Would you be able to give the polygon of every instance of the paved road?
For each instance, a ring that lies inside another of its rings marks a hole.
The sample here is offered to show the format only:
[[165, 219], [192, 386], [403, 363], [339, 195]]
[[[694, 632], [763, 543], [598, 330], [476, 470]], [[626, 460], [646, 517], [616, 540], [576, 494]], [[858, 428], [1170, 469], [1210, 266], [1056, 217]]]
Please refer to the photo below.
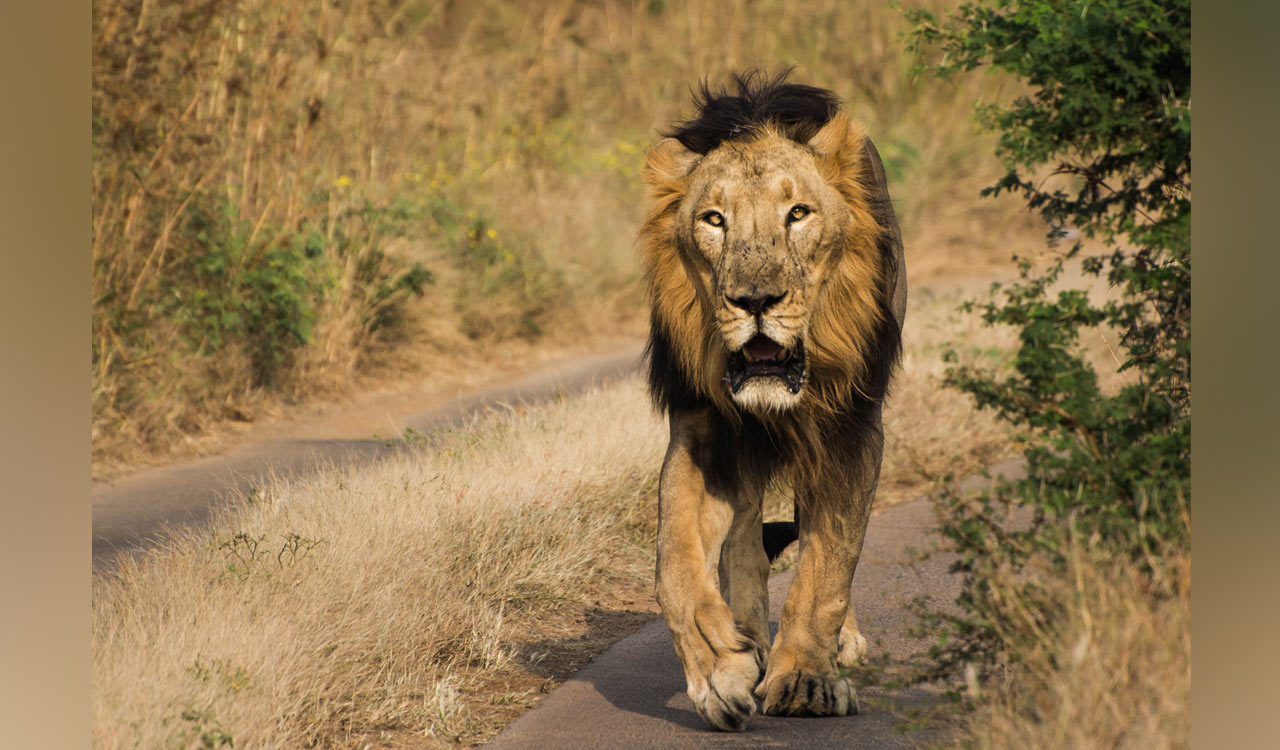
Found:
[[[366, 439], [273, 440], [242, 446], [227, 453], [141, 472], [96, 487], [92, 492], [93, 524], [93, 567], [100, 570], [123, 552], [140, 548], [159, 536], [166, 527], [189, 526], [205, 522], [216, 507], [243, 497], [272, 476], [295, 476], [312, 472], [322, 466], [368, 461], [389, 455], [403, 448], [403, 444], [370, 438]], [[433, 409], [404, 417], [399, 421], [423, 433], [463, 423], [468, 416], [493, 405], [534, 402], [585, 389], [592, 384], [633, 371], [638, 365], [641, 349], [638, 344], [615, 352], [553, 365], [505, 386], [470, 394]]]
[[[752, 717], [744, 734], [708, 731], [686, 695], [683, 677], [666, 625], [658, 620], [611, 647], [484, 747], [494, 750], [540, 749], [753, 748], [915, 748], [946, 739], [938, 728], [901, 732], [906, 720], [943, 700], [938, 688], [919, 687], [894, 692], [873, 686], [858, 689], [862, 712], [853, 717], [803, 718]], [[926, 550], [936, 524], [932, 502], [925, 497], [883, 511], [872, 518], [852, 591], [860, 624], [871, 645], [871, 658], [887, 656], [889, 668], [902, 668], [918, 661], [928, 642], [911, 638], [906, 630], [912, 623], [905, 605], [924, 594], [937, 606], [950, 604], [958, 592], [958, 579], [946, 571], [952, 559], [938, 554], [917, 563], [914, 553]], [[770, 579], [771, 623], [774, 629], [794, 573], [789, 570]], [[993, 468], [992, 473], [1012, 478], [1020, 472], [1020, 462], [1010, 461]], [[965, 491], [984, 487], [990, 480], [972, 479], [960, 485]]]

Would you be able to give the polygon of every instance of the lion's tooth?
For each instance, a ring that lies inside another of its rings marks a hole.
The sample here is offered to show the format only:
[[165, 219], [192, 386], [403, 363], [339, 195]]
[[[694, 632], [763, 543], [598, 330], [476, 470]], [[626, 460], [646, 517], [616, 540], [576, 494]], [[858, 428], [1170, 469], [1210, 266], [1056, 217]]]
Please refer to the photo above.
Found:
[[745, 358], [748, 362], [752, 363], [756, 362], [756, 358], [752, 353], [749, 347], [745, 347], [743, 350], [743, 354]]

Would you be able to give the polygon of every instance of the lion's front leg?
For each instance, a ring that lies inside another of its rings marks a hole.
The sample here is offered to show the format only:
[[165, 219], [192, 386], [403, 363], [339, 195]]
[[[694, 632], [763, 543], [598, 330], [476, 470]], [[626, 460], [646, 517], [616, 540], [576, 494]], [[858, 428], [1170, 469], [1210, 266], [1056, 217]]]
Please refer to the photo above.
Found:
[[[685, 673], [688, 694], [700, 716], [713, 728], [739, 732], [756, 707], [752, 692], [763, 670], [768, 649], [762, 583], [752, 583], [752, 573], [741, 565], [744, 560], [768, 573], [757, 522], [752, 535], [737, 530], [749, 527], [750, 514], [735, 488], [709, 487], [706, 476], [695, 457], [704, 436], [698, 416], [672, 416], [672, 437], [660, 482], [657, 582], [657, 598], [670, 630]], [[725, 601], [718, 585], [722, 547], [726, 555], [723, 568], [734, 608]], [[753, 537], [761, 562], [739, 539]], [[724, 546], [731, 535], [734, 543]]]
[[784, 606], [778, 637], [773, 645], [767, 673], [755, 692], [763, 701], [763, 712], [772, 715], [805, 716], [847, 715], [857, 713], [857, 699], [852, 683], [841, 671], [837, 659], [840, 632], [845, 622], [849, 603], [849, 590], [857, 557], [848, 544], [825, 529], [801, 527], [801, 552], [796, 575]]
[[850, 590], [872, 504], [879, 456], [875, 451], [876, 462], [860, 477], [828, 477], [815, 487], [797, 488], [801, 548], [796, 575], [784, 605], [778, 636], [773, 645], [767, 671], [755, 693], [763, 700], [763, 712], [770, 715], [807, 716], [849, 715], [859, 712], [856, 692], [845, 670], [865, 653], [867, 643], [858, 631], [850, 606]]

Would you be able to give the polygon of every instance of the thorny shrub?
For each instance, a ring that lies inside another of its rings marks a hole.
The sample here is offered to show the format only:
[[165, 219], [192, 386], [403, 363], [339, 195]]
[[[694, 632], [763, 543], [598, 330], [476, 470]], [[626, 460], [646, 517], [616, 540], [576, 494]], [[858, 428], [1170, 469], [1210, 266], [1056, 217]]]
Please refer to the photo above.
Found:
[[[977, 498], [949, 497], [942, 532], [960, 556], [956, 567], [965, 574], [960, 616], [946, 617], [936, 652], [938, 674], [952, 674], [1017, 656], [1000, 637], [1008, 610], [999, 607], [997, 579], [1031, 589], [1038, 584], [1026, 566], [1034, 557], [1065, 571], [1068, 536], [1090, 539], [1140, 561], [1152, 548], [1189, 547], [1190, 411], [1190, 4], [1188, 0], [997, 0], [965, 4], [943, 20], [928, 11], [910, 10], [909, 47], [943, 52], [933, 72], [942, 77], [984, 66], [1013, 75], [1025, 84], [1024, 93], [1007, 102], [983, 104], [977, 111], [981, 123], [999, 134], [997, 151], [1008, 172], [983, 194], [1018, 193], [1049, 222], [1054, 249], [1075, 231], [1079, 239], [1040, 269], [1020, 260], [1021, 280], [976, 306], [987, 325], [1012, 326], [1020, 340], [1007, 371], [953, 365], [945, 380], [1021, 430], [1028, 475]], [[1079, 331], [1098, 324], [1119, 333], [1118, 366], [1131, 377], [1113, 394], [1099, 387], [1099, 374], [1081, 353]], [[1104, 302], [1092, 302], [1085, 290], [1059, 288], [1064, 267], [1079, 261], [1086, 276], [1105, 277], [1113, 291]], [[1014, 505], [1030, 508], [1030, 525], [1010, 529], [1007, 520]], [[1111, 247], [1109, 254], [1083, 257], [1082, 238]], [[1045, 607], [1019, 615], [1052, 625], [1054, 609]]]

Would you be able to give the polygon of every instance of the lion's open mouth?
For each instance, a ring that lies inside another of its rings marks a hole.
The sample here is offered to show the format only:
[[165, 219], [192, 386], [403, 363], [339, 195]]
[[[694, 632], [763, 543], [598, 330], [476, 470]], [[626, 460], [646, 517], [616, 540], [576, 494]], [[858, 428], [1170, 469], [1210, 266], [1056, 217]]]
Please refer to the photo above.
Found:
[[803, 385], [805, 370], [805, 358], [803, 341], [797, 342], [794, 348], [788, 350], [762, 334], [757, 334], [740, 350], [730, 353], [728, 358], [726, 379], [733, 393], [737, 393], [748, 380], [759, 377], [777, 377], [794, 393], [798, 393]]

